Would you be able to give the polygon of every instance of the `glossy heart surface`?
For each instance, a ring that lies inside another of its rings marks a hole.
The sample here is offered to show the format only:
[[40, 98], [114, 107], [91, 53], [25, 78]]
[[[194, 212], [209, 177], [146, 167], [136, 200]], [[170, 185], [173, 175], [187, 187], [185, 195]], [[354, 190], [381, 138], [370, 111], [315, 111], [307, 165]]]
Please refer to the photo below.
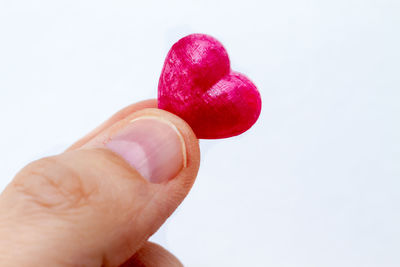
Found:
[[158, 107], [177, 115], [186, 121], [192, 128], [198, 138], [207, 139], [213, 139], [224, 138], [238, 135], [249, 129], [257, 120], [261, 111], [261, 97], [256, 87], [247, 77], [240, 73], [231, 70], [228, 54], [220, 42], [211, 36], [203, 34], [192, 34], [181, 39], [173, 45], [168, 54], [159, 80], [158, 91]]

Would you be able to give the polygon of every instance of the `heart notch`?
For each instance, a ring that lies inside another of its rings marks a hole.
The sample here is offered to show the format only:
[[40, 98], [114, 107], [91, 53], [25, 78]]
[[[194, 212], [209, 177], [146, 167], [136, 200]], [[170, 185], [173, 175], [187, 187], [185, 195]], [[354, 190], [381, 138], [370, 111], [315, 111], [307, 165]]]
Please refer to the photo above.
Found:
[[241, 134], [250, 128], [257, 120], [261, 111], [261, 97], [256, 87], [247, 77], [240, 73], [231, 70], [228, 54], [222, 44], [211, 36], [203, 34], [191, 34], [181, 39], [173, 45], [167, 55], [158, 85], [158, 107], [177, 115], [186, 121], [192, 128], [198, 138], [209, 139], [227, 138]]

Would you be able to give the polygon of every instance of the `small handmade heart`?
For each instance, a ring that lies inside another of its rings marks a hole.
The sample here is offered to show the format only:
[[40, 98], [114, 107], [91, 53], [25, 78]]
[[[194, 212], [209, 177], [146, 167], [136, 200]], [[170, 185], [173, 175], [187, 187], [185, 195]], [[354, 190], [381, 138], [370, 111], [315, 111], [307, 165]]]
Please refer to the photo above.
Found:
[[168, 54], [159, 80], [158, 91], [158, 107], [173, 113], [184, 119], [192, 128], [198, 138], [209, 139], [225, 138], [241, 134], [250, 128], [258, 119], [261, 109], [261, 97], [255, 85], [244, 75], [231, 70], [228, 54], [222, 44], [213, 37], [202, 34], [192, 34], [181, 39], [173, 45]]

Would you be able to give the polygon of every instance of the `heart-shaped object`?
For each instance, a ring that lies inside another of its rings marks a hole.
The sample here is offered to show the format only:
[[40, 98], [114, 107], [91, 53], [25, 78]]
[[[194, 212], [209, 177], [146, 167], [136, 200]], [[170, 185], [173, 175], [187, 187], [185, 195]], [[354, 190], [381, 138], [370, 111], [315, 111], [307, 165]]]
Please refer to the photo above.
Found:
[[258, 119], [261, 109], [261, 97], [255, 85], [244, 75], [231, 70], [228, 54], [222, 44], [213, 37], [202, 34], [192, 34], [181, 39], [173, 45], [168, 54], [159, 80], [158, 91], [158, 107], [173, 113], [184, 119], [192, 128], [198, 138], [209, 139], [225, 138], [241, 134], [250, 128]]

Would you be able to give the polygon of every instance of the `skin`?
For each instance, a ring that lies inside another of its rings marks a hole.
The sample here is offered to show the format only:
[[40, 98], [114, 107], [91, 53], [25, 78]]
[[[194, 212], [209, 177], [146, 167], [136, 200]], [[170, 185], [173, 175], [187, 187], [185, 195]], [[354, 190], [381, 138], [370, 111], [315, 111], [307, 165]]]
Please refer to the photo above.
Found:
[[[120, 111], [96, 129], [75, 143], [62, 154], [38, 160], [28, 165], [19, 172], [0, 196], [0, 266], [144, 266], [183, 266], [177, 258], [163, 248], [147, 240], [167, 219], [187, 195], [196, 177], [200, 160], [198, 141], [190, 127], [182, 120], [176, 116], [163, 110], [156, 109], [156, 100], [148, 100], [131, 105]], [[114, 131], [127, 120], [149, 115], [160, 117], [174, 124], [182, 135], [186, 146], [187, 164], [173, 179], [161, 184], [152, 184], [143, 179], [138, 172], [117, 155], [106, 149], [84, 147], [107, 131]]]

